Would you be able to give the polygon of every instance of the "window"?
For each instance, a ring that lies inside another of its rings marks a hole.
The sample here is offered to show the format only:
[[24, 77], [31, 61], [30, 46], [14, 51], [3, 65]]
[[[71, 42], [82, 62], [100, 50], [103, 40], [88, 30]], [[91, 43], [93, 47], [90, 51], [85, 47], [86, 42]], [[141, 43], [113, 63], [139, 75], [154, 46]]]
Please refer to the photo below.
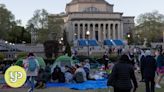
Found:
[[91, 7], [84, 9], [83, 13], [84, 12], [98, 12], [100, 11], [96, 8], [94, 7]]

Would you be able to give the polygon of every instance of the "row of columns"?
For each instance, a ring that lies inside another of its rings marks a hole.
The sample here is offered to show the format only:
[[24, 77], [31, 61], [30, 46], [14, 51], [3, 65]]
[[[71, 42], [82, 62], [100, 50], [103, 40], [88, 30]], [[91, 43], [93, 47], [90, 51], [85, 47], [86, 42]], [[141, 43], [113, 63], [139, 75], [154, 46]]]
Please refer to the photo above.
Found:
[[99, 41], [102, 41], [106, 39], [122, 39], [123, 31], [121, 30], [124, 30], [120, 28], [122, 28], [121, 25], [122, 27], [121, 23], [74, 23], [73, 26], [74, 34], [74, 38], [75, 40], [80, 39], [87, 39], [86, 32], [89, 31], [90, 31], [89, 39], [95, 39]]

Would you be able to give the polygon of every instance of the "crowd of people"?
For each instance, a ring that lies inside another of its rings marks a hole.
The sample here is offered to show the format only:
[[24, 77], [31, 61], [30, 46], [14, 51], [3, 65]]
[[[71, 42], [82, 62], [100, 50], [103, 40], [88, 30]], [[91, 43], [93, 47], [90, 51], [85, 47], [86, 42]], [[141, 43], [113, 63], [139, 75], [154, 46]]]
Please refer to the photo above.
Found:
[[[105, 71], [110, 69], [111, 71], [107, 77], [105, 78], [108, 78], [107, 86], [113, 86], [114, 90], [114, 92], [131, 92], [131, 91], [133, 87], [133, 92], [135, 92], [138, 87], [138, 81], [137, 82], [135, 71], [139, 72], [141, 75], [141, 79], [139, 82], [145, 82], [145, 91], [148, 92], [155, 92], [155, 87], [157, 88], [161, 88], [160, 83], [164, 75], [164, 53], [162, 53], [162, 50], [150, 51], [152, 50], [143, 50], [138, 48], [136, 49], [127, 49], [129, 50], [120, 49], [117, 51], [119, 59], [114, 63], [112, 63], [112, 67], [109, 68], [109, 63], [110, 59], [109, 56], [113, 53], [111, 49], [109, 54], [109, 52], [105, 52], [103, 56], [103, 60], [104, 68]], [[44, 69], [40, 67], [38, 61], [33, 53], [29, 53], [26, 59], [23, 60], [23, 66], [27, 73], [27, 80], [25, 84], [25, 86], [30, 86], [30, 88], [27, 92], [33, 92], [35, 87], [36, 88], [45, 88], [47, 82], [69, 83], [80, 83], [84, 82], [88, 80], [95, 80], [94, 78], [90, 76], [90, 72], [91, 70], [89, 60], [87, 59], [76, 64], [72, 66], [67, 65], [63, 66], [62, 67], [57, 65], [53, 70], [52, 67], [48, 62]], [[5, 69], [7, 69], [8, 66], [7, 65]]]
[[[93, 79], [89, 77], [90, 67], [90, 65], [88, 59], [84, 60], [84, 61], [74, 65], [75, 66], [70, 66], [66, 65], [63, 67], [59, 66], [55, 66], [55, 67], [52, 72], [49, 64], [47, 65], [45, 69], [40, 68], [39, 64], [33, 53], [29, 53], [28, 58], [23, 60], [23, 67], [25, 68], [27, 75], [27, 81], [25, 85], [26, 85], [30, 86], [30, 90], [29, 88], [28, 92], [33, 92], [34, 88], [43, 88], [47, 85], [44, 85], [48, 82], [52, 82], [65, 83], [81, 83], [91, 79], [91, 80]], [[36, 82], [36, 83], [34, 82], [35, 80]]]
[[[114, 92], [131, 92], [132, 86], [133, 84], [133, 92], [137, 89], [138, 85], [135, 75], [135, 71], [137, 71], [141, 73], [141, 78], [140, 82], [145, 82], [145, 92], [155, 92], [155, 87], [157, 88], [161, 88], [160, 83], [164, 75], [164, 53], [162, 53], [162, 50], [156, 50], [154, 51], [150, 50], [134, 49], [130, 51], [124, 51], [121, 55], [120, 59], [118, 61], [114, 66], [112, 70], [112, 72], [110, 76], [108, 81], [108, 85], [113, 86], [114, 88]], [[132, 79], [132, 83], [131, 81]]]

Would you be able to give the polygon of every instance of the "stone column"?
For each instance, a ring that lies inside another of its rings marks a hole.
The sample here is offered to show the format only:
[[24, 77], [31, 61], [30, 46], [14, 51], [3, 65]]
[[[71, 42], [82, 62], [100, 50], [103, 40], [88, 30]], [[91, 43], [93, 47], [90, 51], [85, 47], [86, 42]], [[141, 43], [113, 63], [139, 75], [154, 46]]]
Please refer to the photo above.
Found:
[[118, 39], [121, 39], [121, 34], [120, 23], [118, 23]]
[[124, 39], [123, 34], [124, 36], [123, 27], [123, 22], [121, 20], [120, 29], [120, 35], [121, 39]]
[[98, 26], [98, 36], [100, 42], [101, 40], [101, 23], [99, 23]]
[[93, 22], [92, 26], [93, 24], [93, 34], [92, 39], [96, 39], [95, 36], [95, 32], [96, 28], [95, 30], [95, 24]]
[[107, 39], [106, 38], [106, 24], [104, 22], [103, 27], [103, 40]]
[[77, 27], [78, 31], [77, 29], [78, 33], [77, 35], [78, 37], [78, 41], [80, 38], [80, 23], [77, 23]]
[[83, 35], [82, 38], [85, 39], [86, 30], [85, 29], [85, 23], [83, 23], [82, 34]]
[[116, 39], [116, 35], [115, 24], [113, 22], [113, 39]]
[[90, 32], [89, 39], [91, 38], [91, 33], [90, 24], [88, 22], [87, 26], [88, 24], [87, 28], [88, 27], [86, 31], [86, 32], [89, 31]]
[[118, 39], [118, 24], [116, 22], [115, 27], [115, 39]]
[[73, 33], [72, 33], [73, 35], [73, 39], [76, 40], [76, 35], [75, 34], [76, 32], [75, 27], [75, 23], [73, 23]]
[[110, 26], [111, 24], [109, 22], [108, 27], [108, 39], [111, 39], [111, 31], [110, 28], [111, 30]]

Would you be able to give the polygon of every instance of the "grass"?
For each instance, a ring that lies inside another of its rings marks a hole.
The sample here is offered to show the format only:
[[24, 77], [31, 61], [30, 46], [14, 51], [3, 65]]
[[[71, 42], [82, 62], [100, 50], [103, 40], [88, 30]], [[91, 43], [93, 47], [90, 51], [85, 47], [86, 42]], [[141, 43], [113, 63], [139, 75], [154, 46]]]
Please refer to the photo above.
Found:
[[[65, 88], [49, 88], [45, 89], [37, 89], [33, 92], [108, 92], [108, 89], [104, 89], [90, 90], [84, 90], [86, 91], [82, 90], [73, 90]], [[27, 92], [27, 89], [23, 88], [24, 89], [0, 89], [0, 92]], [[139, 83], [139, 87], [136, 92], [145, 92], [145, 87], [144, 83], [141, 83], [140, 85]], [[156, 89], [155, 92], [164, 92], [164, 84], [163, 84], [161, 89]], [[113, 92], [113, 90], [111, 87], [111, 92]]]
[[[35, 89], [35, 91], [33, 92], [110, 92], [108, 90], [110, 89], [104, 89], [90, 90], [74, 90], [66, 88], [47, 88], [45, 89]], [[28, 89], [26, 88], [23, 88], [19, 89], [0, 89], [0, 92], [27, 92]], [[145, 83], [142, 83], [138, 82], [139, 86], [136, 92], [145, 92]], [[162, 85], [161, 84], [162, 88], [160, 89], [155, 89], [155, 92], [164, 92], [164, 80], [163, 78]], [[137, 80], [141, 79], [140, 78], [140, 74], [136, 73]], [[113, 92], [113, 90], [111, 87], [111, 92]]]

